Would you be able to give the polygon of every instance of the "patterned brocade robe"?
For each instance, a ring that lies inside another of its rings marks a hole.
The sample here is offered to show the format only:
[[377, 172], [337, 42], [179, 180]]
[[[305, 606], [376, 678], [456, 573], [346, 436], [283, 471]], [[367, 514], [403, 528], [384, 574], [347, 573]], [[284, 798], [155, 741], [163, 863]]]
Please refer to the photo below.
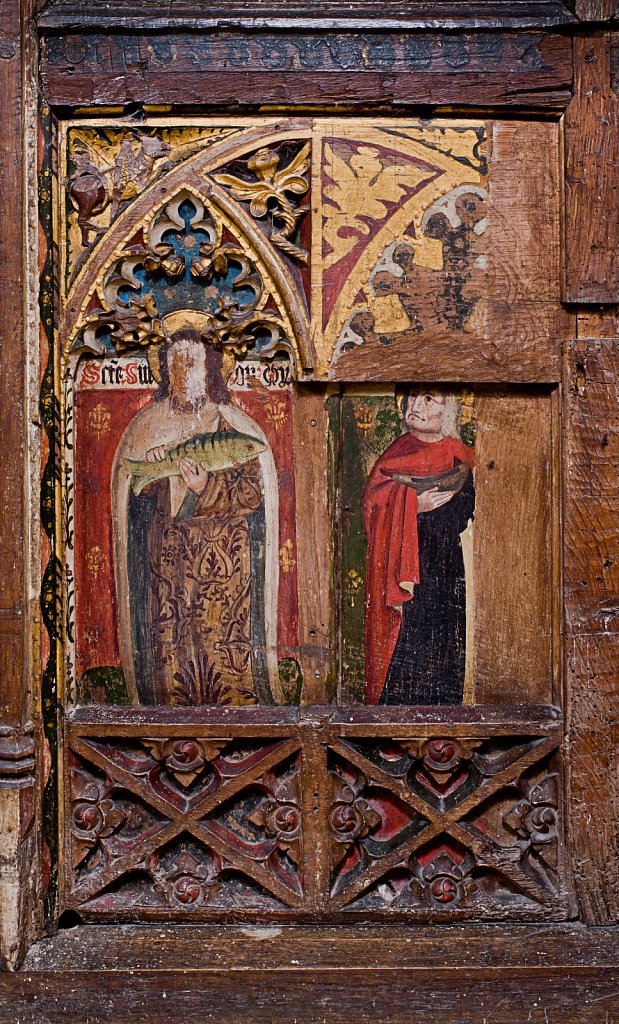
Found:
[[178, 477], [157, 481], [135, 496], [125, 459], [142, 459], [156, 443], [169, 448], [199, 433], [231, 428], [267, 440], [257, 423], [235, 405], [208, 403], [196, 411], [178, 412], [167, 398], [149, 405], [136, 415], [127, 428], [117, 449], [113, 474], [114, 554], [122, 667], [130, 697], [139, 704], [272, 704], [281, 700], [277, 658], [278, 580], [278, 478], [271, 448], [243, 466], [209, 473], [203, 494], [196, 496]]
[[198, 496], [189, 490], [175, 518], [170, 513], [169, 489], [165, 480], [152, 487], [156, 503], [149, 539], [151, 583], [148, 612], [153, 655], [153, 698], [157, 704], [251, 704], [257, 701], [252, 660], [252, 641], [263, 648], [265, 639], [256, 635], [257, 615], [252, 616], [252, 572], [257, 575], [260, 543], [264, 532], [264, 515], [259, 466], [255, 461], [239, 468], [210, 473], [203, 493]]

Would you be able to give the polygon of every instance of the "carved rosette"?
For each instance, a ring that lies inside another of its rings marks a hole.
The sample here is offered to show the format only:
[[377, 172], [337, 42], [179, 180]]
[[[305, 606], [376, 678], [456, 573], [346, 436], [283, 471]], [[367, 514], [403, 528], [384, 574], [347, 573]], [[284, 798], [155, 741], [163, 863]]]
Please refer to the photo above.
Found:
[[331, 835], [335, 842], [348, 844], [355, 840], [366, 837], [380, 821], [380, 816], [361, 794], [368, 782], [362, 773], [346, 772], [340, 764], [334, 789], [334, 798], [329, 817]]
[[455, 907], [465, 902], [469, 896], [476, 892], [477, 887], [470, 875], [475, 859], [468, 853], [460, 863], [450, 853], [442, 851], [428, 863], [423, 865], [413, 858], [411, 866], [413, 872], [412, 887], [417, 889], [418, 894], [428, 905], [442, 908]]
[[280, 167], [281, 159], [276, 149], [264, 147], [247, 160], [248, 180], [229, 173], [214, 174], [214, 180], [229, 189], [231, 195], [237, 200], [249, 203], [249, 211], [254, 218], [261, 219], [270, 215], [271, 223], [270, 239], [272, 243], [292, 258], [302, 263], [308, 263], [309, 253], [293, 241], [299, 220], [309, 210], [293, 204], [290, 197], [299, 197], [308, 193], [309, 185], [307, 177], [309, 169], [310, 144], [306, 143], [286, 165]]
[[496, 741], [477, 736], [438, 736], [395, 740], [352, 739], [336, 742], [332, 770], [332, 799], [329, 812], [332, 853], [331, 895], [333, 908], [364, 911], [397, 910], [422, 913], [424, 906], [436, 913], [483, 917], [536, 914], [550, 907], [560, 908], [562, 896], [558, 880], [557, 815], [557, 774], [551, 768], [550, 755], [557, 741], [547, 737], [523, 737]]
[[220, 889], [220, 879], [222, 867], [222, 859], [208, 848], [203, 847], [195, 854], [186, 850], [182, 850], [169, 856], [154, 854], [151, 858], [148, 865], [156, 886], [163, 894], [166, 901], [171, 907], [189, 911], [197, 909], [214, 897]]
[[534, 847], [546, 846], [555, 842], [557, 838], [558, 792], [558, 775], [554, 773], [537, 783], [531, 784], [524, 780], [521, 784], [524, 799], [520, 800], [505, 817], [505, 824], [521, 839], [529, 843]]
[[210, 740], [184, 739], [177, 739], [164, 741], [156, 740], [144, 740], [144, 745], [149, 751], [153, 759], [163, 767], [183, 789], [189, 788], [202, 773], [209, 762], [215, 759], [220, 752], [231, 740], [227, 738]]
[[75, 867], [80, 864], [93, 849], [105, 847], [104, 841], [110, 838], [126, 823], [127, 817], [114, 800], [113, 795], [115, 787], [112, 779], [108, 775], [101, 781], [84, 769], [77, 769], [72, 773], [71, 784], [73, 797], [70, 813], [70, 824], [72, 836], [72, 862]]

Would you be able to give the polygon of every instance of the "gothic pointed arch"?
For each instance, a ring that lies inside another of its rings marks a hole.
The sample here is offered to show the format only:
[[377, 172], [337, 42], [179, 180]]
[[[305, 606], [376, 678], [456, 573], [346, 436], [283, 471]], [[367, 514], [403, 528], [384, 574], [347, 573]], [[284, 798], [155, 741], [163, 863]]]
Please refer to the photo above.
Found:
[[310, 338], [308, 304], [299, 269], [307, 255], [297, 236], [307, 208], [299, 205], [308, 189], [309, 144], [298, 130], [266, 131], [263, 125], [260, 131], [243, 132], [238, 138], [227, 138], [161, 175], [120, 211], [93, 247], [68, 289], [60, 330], [63, 341], [63, 360], [83, 349], [101, 353], [103, 337], [110, 348], [141, 347], [156, 343], [159, 318], [172, 309], [188, 306], [213, 312], [223, 347], [238, 354], [249, 350], [254, 358], [286, 350], [295, 376], [312, 367], [315, 356]]

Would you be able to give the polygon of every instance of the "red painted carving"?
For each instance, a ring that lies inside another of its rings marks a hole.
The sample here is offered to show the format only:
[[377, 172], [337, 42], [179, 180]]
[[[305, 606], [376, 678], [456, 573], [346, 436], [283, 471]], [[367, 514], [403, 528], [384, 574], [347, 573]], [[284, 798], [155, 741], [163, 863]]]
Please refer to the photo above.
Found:
[[69, 880], [69, 903], [85, 912], [151, 911], [164, 907], [199, 914], [206, 905], [224, 908], [240, 904], [266, 907], [293, 905], [302, 897], [302, 818], [299, 803], [300, 758], [290, 740], [249, 740], [186, 736], [167, 738], [79, 738], [74, 742], [70, 765], [70, 782], [73, 801], [70, 840], [72, 869]]
[[[537, 738], [491, 739], [438, 736], [422, 739], [337, 741], [331, 758], [332, 800], [329, 813], [332, 842], [332, 908], [353, 910], [427, 912], [428, 907], [442, 913], [497, 917], [552, 905], [557, 899], [556, 774], [547, 768], [551, 743]], [[391, 824], [388, 843], [383, 837]], [[400, 818], [395, 826], [394, 806]]]
[[558, 778], [554, 768], [559, 730], [531, 735], [467, 735], [446, 726], [441, 734], [388, 739], [365, 730], [342, 735], [339, 725], [321, 722], [319, 744], [314, 726], [257, 727], [258, 735], [226, 717], [222, 731], [177, 725], [167, 733], [161, 724], [125, 726], [123, 736], [112, 726], [69, 727], [67, 775], [68, 836], [65, 903], [89, 920], [206, 919], [234, 914], [333, 917], [354, 915], [447, 920], [465, 918], [520, 919], [567, 916], [558, 839]]

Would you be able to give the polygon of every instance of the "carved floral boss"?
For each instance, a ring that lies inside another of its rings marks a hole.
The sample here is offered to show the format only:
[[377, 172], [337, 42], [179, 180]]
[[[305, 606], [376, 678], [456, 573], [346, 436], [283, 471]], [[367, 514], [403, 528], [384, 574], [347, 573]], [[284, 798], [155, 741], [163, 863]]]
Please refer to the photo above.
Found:
[[[66, 903], [92, 919], [113, 916], [140, 920], [144, 914], [210, 916], [230, 912], [347, 914], [351, 912], [503, 918], [566, 917], [567, 907], [561, 886], [557, 836], [558, 790], [550, 759], [558, 743], [558, 734], [490, 737], [441, 736], [392, 740], [373, 736], [339, 736], [335, 728], [323, 727], [319, 753], [302, 738], [166, 736], [106, 737], [71, 735], [69, 805], [71, 809]], [[317, 788], [313, 813], [303, 817], [301, 792], [309, 785]]]
[[299, 795], [300, 756], [293, 740], [268, 740], [248, 743], [228, 738], [172, 737], [111, 742], [81, 737], [72, 743], [70, 794], [70, 835], [71, 863], [69, 903], [97, 911], [133, 907], [197, 911], [206, 904], [230, 903], [239, 888], [238, 875], [258, 906], [296, 906], [302, 896], [302, 846]]

